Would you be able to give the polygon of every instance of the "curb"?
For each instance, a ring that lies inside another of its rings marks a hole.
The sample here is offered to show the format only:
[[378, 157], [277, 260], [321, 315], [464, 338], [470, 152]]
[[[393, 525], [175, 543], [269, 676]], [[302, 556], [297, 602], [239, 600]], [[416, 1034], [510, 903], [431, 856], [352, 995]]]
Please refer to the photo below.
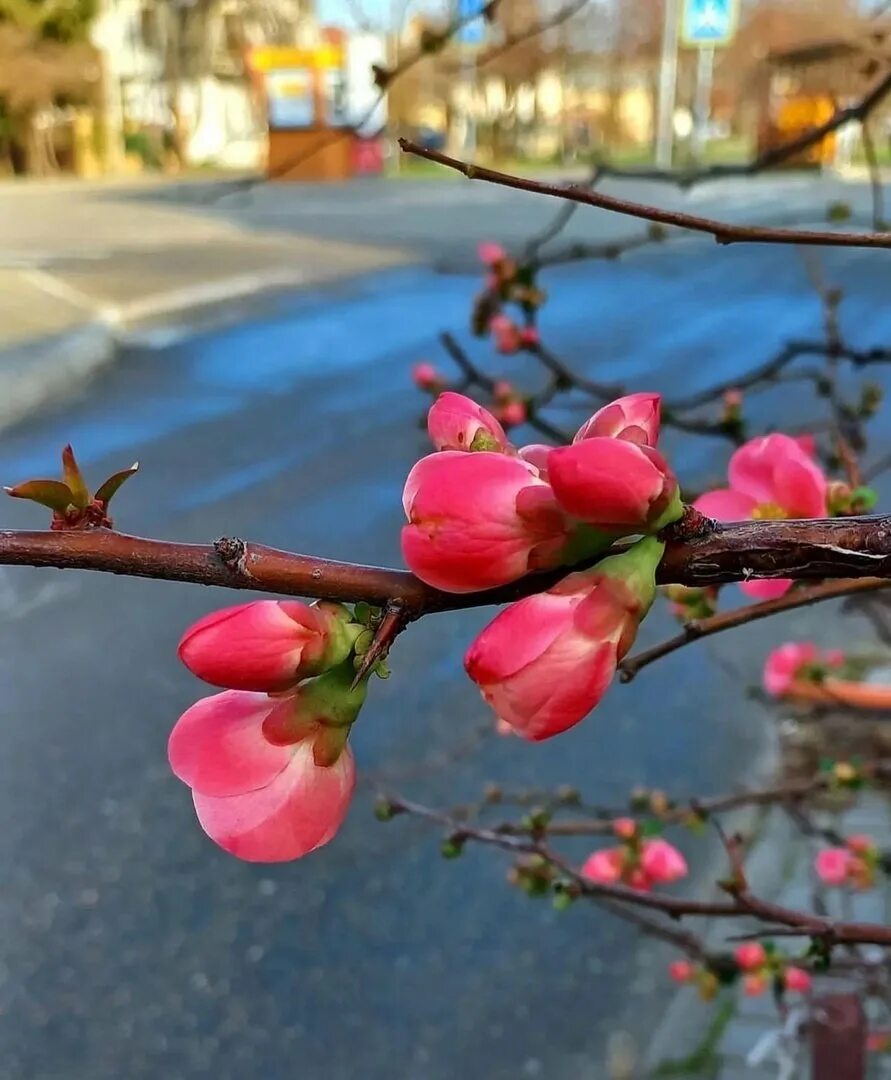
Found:
[[34, 339], [0, 350], [0, 429], [9, 427], [42, 407], [64, 399], [80, 389], [99, 371], [113, 361], [117, 352], [117, 342], [108, 321], [100, 318], [51, 336]]

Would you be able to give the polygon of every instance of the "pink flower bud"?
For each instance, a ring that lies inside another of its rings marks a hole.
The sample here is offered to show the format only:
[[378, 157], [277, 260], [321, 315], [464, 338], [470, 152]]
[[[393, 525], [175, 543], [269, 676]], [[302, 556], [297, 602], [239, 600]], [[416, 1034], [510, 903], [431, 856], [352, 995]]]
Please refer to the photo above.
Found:
[[661, 395], [653, 393], [637, 393], [620, 398], [600, 409], [580, 428], [573, 439], [574, 444], [586, 439], [598, 437], [618, 438], [643, 446], [655, 447], [659, 436], [661, 401]]
[[516, 457], [491, 452], [465, 453], [445, 451], [423, 458], [411, 470], [404, 489], [403, 503], [409, 523], [402, 531], [402, 551], [409, 568], [426, 583], [451, 592], [469, 592], [506, 584], [533, 570], [557, 566], [574, 527], [557, 505], [550, 487], [538, 477], [535, 468]]
[[633, 532], [657, 531], [682, 514], [676, 479], [664, 459], [654, 449], [616, 438], [593, 437], [581, 440], [568, 447], [556, 447], [548, 458], [549, 480], [559, 503], [569, 514], [601, 528]]
[[669, 966], [669, 973], [670, 977], [674, 982], [682, 984], [691, 982], [695, 976], [695, 969], [692, 963], [686, 960], [678, 960], [673, 962]]
[[872, 838], [866, 835], [860, 834], [856, 834], [847, 838], [847, 847], [849, 851], [862, 855], [874, 852], [876, 848], [876, 844]]
[[427, 391], [434, 390], [442, 383], [442, 379], [438, 371], [434, 365], [428, 362], [420, 362], [413, 365], [412, 370], [412, 377], [413, 381], [418, 388]]
[[511, 401], [502, 406], [499, 410], [500, 420], [508, 427], [518, 426], [526, 421], [528, 412], [525, 402], [521, 401]]
[[738, 410], [743, 405], [744, 395], [742, 390], [734, 388], [726, 390], [723, 395], [723, 402], [726, 408], [732, 410]]
[[501, 424], [491, 413], [468, 397], [448, 390], [439, 396], [429, 410], [427, 421], [428, 432], [436, 450], [474, 451], [487, 450], [501, 452], [510, 446]]
[[801, 968], [793, 966], [788, 966], [784, 972], [784, 980], [785, 988], [791, 992], [806, 993], [811, 989], [812, 981], [810, 974], [805, 970]]
[[687, 863], [680, 851], [664, 839], [644, 840], [641, 850], [641, 869], [650, 881], [657, 884], [673, 882], [686, 876], [688, 872]]
[[487, 266], [493, 266], [505, 260], [507, 256], [505, 250], [500, 244], [490, 241], [480, 242], [477, 249], [479, 258], [482, 263]]
[[743, 991], [746, 996], [759, 996], [765, 992], [768, 986], [768, 978], [764, 975], [759, 973], [757, 974], [748, 974], [742, 979]]
[[543, 444], [530, 444], [519, 449], [518, 453], [521, 458], [535, 467], [540, 477], [545, 480], [548, 480], [547, 465], [548, 458], [554, 447]]
[[[242, 691], [227, 691], [197, 702], [180, 717], [169, 738], [168, 753], [172, 771], [191, 788], [200, 825], [213, 840], [236, 857], [255, 862], [276, 862], [297, 859], [331, 840], [346, 815], [356, 780], [352, 755], [339, 729], [325, 730], [322, 721], [306, 714], [295, 727], [294, 742], [271, 742], [266, 731], [293, 722], [298, 707], [294, 698], [274, 698]], [[331, 733], [340, 744], [338, 754], [325, 753]], [[320, 756], [331, 764], [318, 764]]]
[[737, 947], [734, 954], [737, 963], [742, 971], [754, 971], [763, 967], [767, 959], [767, 954], [762, 944], [758, 942], [746, 942]]
[[627, 874], [626, 883], [629, 887], [646, 893], [652, 889], [653, 881], [641, 867], [633, 867]]
[[817, 875], [824, 884], [834, 886], [843, 885], [847, 880], [852, 860], [850, 853], [845, 848], [828, 848], [819, 852], [815, 859], [814, 868]]
[[600, 884], [614, 884], [620, 880], [622, 873], [622, 852], [618, 849], [614, 848], [596, 851], [588, 857], [581, 869], [581, 875], [591, 881]]
[[520, 330], [520, 344], [523, 346], [535, 346], [539, 344], [540, 340], [540, 336], [537, 328], [533, 326], [526, 326]]
[[210, 613], [191, 626], [184, 635], [179, 646], [180, 660], [198, 677], [214, 685], [232, 689], [272, 692], [285, 690], [307, 676], [314, 675], [341, 661], [349, 650], [350, 641], [343, 635], [350, 616], [345, 608], [331, 604], [307, 605], [301, 602], [268, 600], [235, 606]]
[[493, 396], [495, 401], [503, 403], [510, 400], [515, 393], [513, 385], [510, 381], [502, 379], [496, 381], [493, 387]]
[[642, 541], [627, 552], [601, 561], [593, 570], [570, 575], [547, 592], [529, 596], [503, 609], [472, 643], [465, 657], [465, 668], [497, 715], [528, 740], [537, 741], [557, 735], [579, 722], [602, 698], [614, 674], [617, 663], [631, 646], [640, 620], [647, 611], [655, 593], [654, 573], [664, 546], [652, 539]]
[[625, 840], [629, 840], [633, 838], [637, 831], [637, 822], [632, 818], [623, 817], [615, 819], [612, 823], [612, 829], [614, 834], [621, 839]]
[[503, 354], [510, 354], [515, 352], [519, 349], [521, 342], [520, 329], [507, 315], [499, 314], [492, 317], [489, 323], [489, 327], [494, 337], [497, 350]]

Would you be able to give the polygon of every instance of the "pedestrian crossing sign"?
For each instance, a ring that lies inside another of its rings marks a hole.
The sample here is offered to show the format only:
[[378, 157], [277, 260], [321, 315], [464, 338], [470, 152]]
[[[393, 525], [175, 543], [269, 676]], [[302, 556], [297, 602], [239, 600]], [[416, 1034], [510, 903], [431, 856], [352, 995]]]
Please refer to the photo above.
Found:
[[736, 30], [739, 0], [683, 0], [682, 37], [685, 44], [699, 47], [727, 44]]

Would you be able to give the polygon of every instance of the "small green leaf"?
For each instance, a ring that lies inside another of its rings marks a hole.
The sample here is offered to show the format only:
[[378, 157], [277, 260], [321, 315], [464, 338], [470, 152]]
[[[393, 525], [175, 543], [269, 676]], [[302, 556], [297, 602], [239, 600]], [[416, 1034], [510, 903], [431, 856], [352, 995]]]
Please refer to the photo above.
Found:
[[90, 494], [82, 475], [81, 471], [76, 461], [72, 447], [69, 443], [62, 451], [62, 463], [64, 480], [71, 493], [71, 503], [81, 509], [85, 509], [90, 503]]
[[134, 462], [134, 464], [128, 468], [115, 473], [106, 479], [95, 494], [95, 499], [106, 507], [112, 498], [126, 481], [138, 471], [139, 466], [138, 462]]
[[640, 831], [642, 837], [656, 837], [661, 835], [663, 831], [663, 827], [661, 823], [654, 819], [648, 819], [643, 822]]
[[64, 512], [74, 503], [72, 492], [66, 484], [60, 481], [47, 479], [29, 481], [3, 489], [12, 497], [30, 500], [55, 511]]

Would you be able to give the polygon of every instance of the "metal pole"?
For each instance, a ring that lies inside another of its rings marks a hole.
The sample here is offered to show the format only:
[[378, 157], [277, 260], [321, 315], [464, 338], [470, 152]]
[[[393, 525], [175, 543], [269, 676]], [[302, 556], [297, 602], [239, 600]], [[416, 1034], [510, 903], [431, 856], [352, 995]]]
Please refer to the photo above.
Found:
[[476, 80], [476, 51], [472, 44], [464, 45], [466, 52], [464, 60], [464, 78], [466, 90], [466, 124], [465, 128], [464, 151], [465, 158], [471, 159], [475, 156], [477, 139], [476, 124], [474, 113], [474, 92]]
[[694, 114], [693, 151], [695, 159], [701, 159], [707, 142], [707, 133], [711, 110], [715, 49], [713, 45], [704, 45], [699, 48], [697, 71], [696, 96]]
[[656, 163], [659, 168], [670, 169], [672, 162], [673, 123], [677, 83], [677, 59], [680, 0], [665, 0], [665, 12], [660, 69], [658, 107], [656, 138]]

